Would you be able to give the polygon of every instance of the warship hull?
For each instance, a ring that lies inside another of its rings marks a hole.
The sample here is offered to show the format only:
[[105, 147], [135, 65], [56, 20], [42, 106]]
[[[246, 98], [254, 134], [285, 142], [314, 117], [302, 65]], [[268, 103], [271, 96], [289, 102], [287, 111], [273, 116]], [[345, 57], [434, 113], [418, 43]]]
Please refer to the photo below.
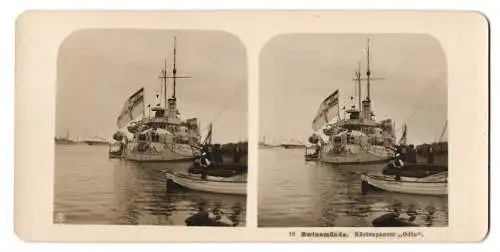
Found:
[[127, 160], [145, 162], [166, 162], [185, 161], [194, 160], [199, 153], [199, 151], [191, 146], [187, 144], [170, 144], [172, 145], [161, 143], [131, 143], [127, 148], [124, 158]]
[[353, 164], [372, 163], [385, 162], [389, 160], [393, 159], [395, 153], [381, 146], [373, 146], [368, 149], [359, 150], [358, 152], [340, 153], [336, 153], [323, 149], [319, 154], [318, 160], [322, 162], [336, 164]]

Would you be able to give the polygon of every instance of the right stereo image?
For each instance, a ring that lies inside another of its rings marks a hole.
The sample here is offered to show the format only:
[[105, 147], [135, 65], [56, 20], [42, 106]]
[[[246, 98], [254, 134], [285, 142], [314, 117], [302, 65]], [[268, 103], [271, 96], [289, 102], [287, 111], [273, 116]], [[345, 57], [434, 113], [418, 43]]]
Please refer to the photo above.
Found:
[[260, 55], [258, 183], [258, 227], [448, 227], [448, 88], [446, 55], [438, 40], [427, 34], [305, 34], [285, 34], [276, 36], [265, 45]]

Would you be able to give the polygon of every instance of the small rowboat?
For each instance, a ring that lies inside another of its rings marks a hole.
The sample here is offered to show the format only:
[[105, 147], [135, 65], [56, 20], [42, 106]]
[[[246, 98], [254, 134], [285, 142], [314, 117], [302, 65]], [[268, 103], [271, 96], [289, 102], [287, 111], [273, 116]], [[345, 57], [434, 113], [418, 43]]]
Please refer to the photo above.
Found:
[[316, 154], [306, 154], [305, 156], [305, 160], [308, 161], [314, 161], [318, 160], [318, 155]]
[[120, 158], [122, 157], [121, 152], [109, 152], [109, 157], [110, 159], [115, 158]]
[[109, 146], [109, 158], [121, 158], [122, 156], [123, 147], [121, 143], [119, 142], [114, 142], [116, 143], [111, 143]]
[[318, 151], [314, 148], [309, 147], [305, 149], [305, 154], [304, 156], [306, 161], [314, 161], [318, 160], [319, 154], [318, 156]]
[[448, 183], [447, 178], [447, 171], [429, 176], [420, 178], [414, 177], [406, 177], [379, 175], [371, 175], [361, 174], [362, 190], [363, 194], [371, 189], [402, 193], [429, 195], [447, 195], [448, 191], [447, 187]]
[[190, 189], [200, 191], [224, 194], [247, 195], [247, 184], [246, 177], [240, 175], [232, 177], [219, 177], [207, 176], [204, 179], [202, 176], [181, 174], [182, 173], [167, 173], [167, 180], [172, 182], [179, 186]]

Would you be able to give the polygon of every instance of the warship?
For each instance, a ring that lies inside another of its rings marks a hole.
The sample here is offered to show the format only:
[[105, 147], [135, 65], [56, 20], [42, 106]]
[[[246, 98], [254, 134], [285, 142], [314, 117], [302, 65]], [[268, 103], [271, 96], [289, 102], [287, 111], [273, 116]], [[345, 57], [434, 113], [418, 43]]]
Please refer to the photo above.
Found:
[[56, 136], [54, 140], [55, 140], [55, 144], [62, 145], [76, 144], [76, 142], [70, 139], [69, 134], [69, 128], [66, 133], [66, 137], [58, 137]]
[[[160, 76], [163, 86], [163, 107], [161, 101], [153, 107], [147, 106], [151, 110], [146, 118], [145, 114], [144, 87], [136, 92], [126, 101], [121, 113], [117, 120], [117, 124], [120, 129], [113, 135], [113, 139], [123, 142], [124, 146], [121, 154], [124, 159], [135, 161], [172, 161], [193, 160], [200, 152], [201, 144], [200, 142], [201, 138], [199, 124], [197, 118], [182, 119], [179, 111], [177, 107], [176, 84], [176, 80], [182, 78], [191, 78], [187, 76], [177, 76], [176, 59], [176, 38], [174, 38], [173, 63], [171, 74], [167, 76], [167, 64], [165, 58], [165, 64]], [[167, 79], [172, 79], [173, 85], [173, 91], [171, 97], [167, 97]]]
[[[341, 119], [339, 101], [339, 90], [337, 89], [322, 102], [312, 123], [312, 127], [315, 133], [309, 137], [309, 142], [317, 146], [316, 159], [322, 162], [337, 164], [350, 164], [376, 162], [384, 162], [394, 157], [395, 151], [395, 127], [391, 118], [380, 121], [376, 121], [372, 105], [372, 101], [370, 95], [370, 82], [379, 78], [372, 78], [370, 68], [370, 41], [368, 38], [366, 78], [362, 78], [359, 64], [353, 80], [356, 81], [358, 93], [358, 103], [345, 110], [345, 117]], [[362, 81], [366, 81], [367, 91], [366, 97], [362, 101]]]

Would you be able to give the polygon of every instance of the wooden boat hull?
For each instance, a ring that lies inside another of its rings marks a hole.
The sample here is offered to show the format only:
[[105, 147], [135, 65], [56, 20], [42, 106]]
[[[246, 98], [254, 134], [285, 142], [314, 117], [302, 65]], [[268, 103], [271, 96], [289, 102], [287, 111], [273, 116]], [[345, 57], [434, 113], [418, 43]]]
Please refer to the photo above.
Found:
[[227, 178], [219, 178], [215, 180], [216, 177], [209, 177], [206, 179], [201, 179], [201, 176], [198, 177], [176, 173], [167, 174], [167, 179], [182, 187], [194, 190], [208, 192], [226, 194], [243, 195], [247, 195], [247, 184], [246, 180], [243, 181], [231, 180]]
[[400, 180], [396, 180], [394, 177], [384, 176], [371, 175], [361, 174], [362, 192], [366, 192], [372, 189], [376, 189], [391, 192], [405, 193], [410, 194], [433, 195], [448, 195], [447, 179], [443, 178], [437, 179], [436, 180], [421, 178], [411, 178], [401, 177]]

